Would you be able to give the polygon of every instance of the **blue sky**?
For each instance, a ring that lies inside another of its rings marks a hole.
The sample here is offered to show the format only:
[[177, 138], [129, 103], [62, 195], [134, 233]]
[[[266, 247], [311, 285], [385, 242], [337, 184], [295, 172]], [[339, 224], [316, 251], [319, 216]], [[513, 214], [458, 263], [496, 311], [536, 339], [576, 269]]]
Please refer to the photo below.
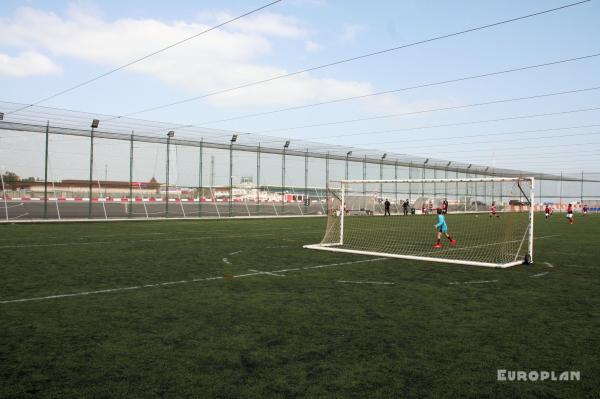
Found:
[[[91, 112], [120, 115], [265, 78], [567, 4], [567, 1], [382, 1], [286, 0], [276, 5], [86, 86], [42, 104]], [[335, 125], [287, 130], [292, 127], [468, 104], [599, 86], [600, 56], [587, 60], [520, 72], [300, 110], [207, 125], [242, 132], [262, 132], [281, 137], [312, 140], [489, 165], [551, 172], [600, 171], [600, 127], [516, 134], [508, 132], [600, 124], [600, 111], [421, 130], [401, 130], [413, 127], [502, 118], [600, 106], [600, 90], [532, 100]], [[136, 116], [141, 118], [193, 124], [289, 107], [600, 53], [600, 2], [592, 2], [541, 16], [324, 69], [286, 79]], [[31, 103], [227, 19], [268, 3], [256, 1], [82, 1], [4, 1], [0, 3], [0, 101]], [[381, 135], [368, 132], [398, 129]]]

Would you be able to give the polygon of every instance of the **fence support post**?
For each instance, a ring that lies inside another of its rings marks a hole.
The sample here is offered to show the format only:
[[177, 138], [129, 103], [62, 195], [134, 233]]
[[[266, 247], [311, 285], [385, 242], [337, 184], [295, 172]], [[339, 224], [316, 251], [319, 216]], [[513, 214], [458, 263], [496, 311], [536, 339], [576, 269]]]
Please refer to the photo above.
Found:
[[560, 189], [559, 196], [559, 212], [563, 211], [562, 210], [562, 202], [563, 184], [563, 173], [561, 170], [560, 177]]
[[309, 207], [308, 182], [308, 148], [305, 152], [305, 161], [304, 182], [304, 191], [303, 200], [305, 208], [305, 211], [308, 211]]
[[45, 159], [44, 166], [45, 164], [44, 173], [44, 219], [47, 219], [48, 194], [48, 166], [49, 144], [49, 121], [47, 121], [46, 129], [45, 134]]
[[199, 145], [199, 165], [198, 188], [198, 217], [202, 217], [202, 207], [203, 185], [203, 138], [202, 138]]
[[[366, 154], [363, 158], [363, 180], [366, 180], [367, 173], [367, 169]], [[363, 198], [366, 194], [366, 183], [363, 182]]]
[[134, 131], [132, 131], [130, 138], [130, 152], [129, 175], [129, 210], [128, 215], [130, 219], [132, 217], [133, 203], [133, 170], [134, 148]]
[[[395, 205], [396, 211], [398, 214], [398, 185], [397, 180], [395, 183]], [[394, 165], [395, 171], [394, 175], [396, 180], [398, 179], [398, 161], [396, 160]]]
[[285, 203], [285, 179], [286, 159], [286, 147], [283, 148], [282, 157], [282, 167], [281, 188], [282, 193], [281, 198], [282, 202], [281, 209], [281, 213], [283, 214], [284, 213]]
[[233, 141], [231, 141], [230, 143], [229, 162], [230, 160], [229, 167], [229, 189], [228, 210], [228, 214], [230, 218], [232, 216], [233, 188]]
[[90, 156], [89, 179], [89, 186], [88, 205], [89, 203], [88, 210], [88, 218], [92, 218], [92, 208], [93, 186], [93, 167], [94, 145], [94, 127], [92, 127], [90, 134]]
[[584, 183], [584, 173], [582, 170], [581, 175], [581, 180], [580, 197], [580, 203], [582, 207], [584, 202], [583, 197], [583, 193], [584, 187], [583, 189]]
[[327, 152], [326, 157], [326, 183], [326, 195], [325, 193], [326, 201], [326, 205], [327, 215], [329, 215], [329, 167], [329, 152]]
[[[261, 159], [261, 147], [259, 142], [257, 149], [256, 170], [257, 179], [256, 186], [256, 211], [257, 215], [260, 214], [260, 191], [261, 193], [260, 184], [260, 175], [261, 169], [260, 165]], [[267, 200], [268, 202], [268, 197]]]
[[167, 141], [166, 150], [167, 150], [166, 157], [166, 188], [165, 203], [166, 201], [165, 210], [165, 217], [167, 217], [168, 219], [169, 213], [169, 196], [170, 174], [170, 136], [167, 137]]

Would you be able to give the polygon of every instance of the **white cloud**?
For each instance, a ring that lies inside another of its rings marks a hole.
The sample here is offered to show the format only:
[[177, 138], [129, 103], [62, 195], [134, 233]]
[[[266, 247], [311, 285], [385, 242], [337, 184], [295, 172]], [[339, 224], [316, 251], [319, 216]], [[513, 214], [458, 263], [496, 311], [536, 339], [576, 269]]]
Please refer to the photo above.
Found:
[[316, 52], [320, 50], [321, 49], [321, 45], [313, 41], [310, 41], [310, 40], [305, 43], [305, 50], [309, 52]]
[[355, 39], [358, 34], [366, 30], [366, 27], [363, 25], [351, 24], [347, 24], [345, 25], [344, 26], [343, 31], [341, 35], [341, 40], [345, 42], [351, 41]]
[[[308, 37], [309, 33], [295, 18], [288, 16], [263, 11], [263, 12], [237, 20], [227, 27], [230, 30], [255, 34], [261, 34], [278, 37], [291, 38], [304, 38]], [[234, 15], [227, 12], [215, 12], [209, 13], [206, 12], [198, 14], [200, 20], [207, 20], [218, 23], [222, 23], [234, 18]]]
[[[303, 40], [306, 51], [317, 51], [320, 45], [310, 40], [309, 34], [292, 18], [276, 14], [267, 14], [248, 19], [244, 24], [235, 23], [211, 32], [205, 37], [194, 39], [129, 67], [128, 71], [151, 76], [172, 87], [188, 92], [190, 96], [202, 94], [286, 74], [291, 71], [278, 66], [265, 64], [260, 61], [267, 56], [272, 57], [272, 37], [287, 40]], [[31, 52], [43, 52], [102, 65], [107, 68], [113, 68], [202, 31], [212, 26], [198, 22], [181, 21], [165, 22], [153, 19], [136, 19], [124, 18], [108, 21], [94, 13], [85, 12], [72, 5], [66, 17], [28, 7], [19, 8], [13, 16], [0, 18], [0, 45], [10, 45]], [[239, 106], [265, 106], [284, 107], [368, 94], [375, 91], [370, 83], [329, 78], [317, 78], [307, 73], [207, 98], [211, 104], [224, 107]], [[364, 105], [368, 108], [379, 100], [382, 109], [403, 108], [387, 99], [373, 99]], [[347, 37], [353, 36], [364, 28], [349, 25]], [[56, 72], [51, 61], [46, 59], [46, 71]], [[150, 101], [143, 106], [158, 105]]]
[[63, 71], [59, 66], [55, 64], [47, 57], [36, 52], [26, 51], [15, 57], [0, 53], [0, 76], [24, 77], [36, 75], [55, 75], [59, 74]]

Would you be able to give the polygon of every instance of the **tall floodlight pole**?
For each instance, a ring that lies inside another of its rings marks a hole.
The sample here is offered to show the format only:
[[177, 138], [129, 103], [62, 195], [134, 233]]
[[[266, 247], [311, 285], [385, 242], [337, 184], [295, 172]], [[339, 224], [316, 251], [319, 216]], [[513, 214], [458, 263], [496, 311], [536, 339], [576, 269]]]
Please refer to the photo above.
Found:
[[234, 134], [230, 141], [230, 151], [229, 158], [230, 162], [229, 169], [229, 191], [228, 208], [228, 213], [230, 218], [232, 216], [233, 188], [233, 144], [237, 141], [238, 135]]
[[[380, 161], [380, 180], [383, 180], [383, 163], [386, 157], [387, 157], [387, 153], [384, 153], [381, 158]], [[380, 198], [384, 199], [383, 198], [383, 183], [380, 182]]]
[[44, 166], [45, 164], [44, 177], [44, 219], [48, 218], [47, 217], [48, 194], [48, 170], [49, 136], [49, 121], [47, 121], [46, 129], [45, 134], [45, 161]]
[[129, 175], [129, 210], [128, 215], [130, 219], [132, 217], [133, 203], [133, 171], [134, 149], [134, 133], [132, 130], [130, 137], [130, 152]]
[[89, 186], [88, 205], [89, 203], [88, 210], [88, 218], [92, 218], [92, 202], [93, 192], [92, 194], [93, 186], [93, 168], [94, 146], [94, 131], [99, 125], [99, 119], [94, 119], [91, 124], [90, 141], [90, 156], [89, 179]]
[[166, 157], [166, 187], [165, 214], [167, 218], [169, 215], [169, 189], [170, 181], [169, 183], [170, 177], [170, 141], [172, 137], [174, 137], [175, 132], [170, 130], [167, 134]]
[[291, 141], [287, 140], [284, 145], [282, 153], [282, 176], [281, 180], [282, 194], [282, 203], [281, 210], [282, 214], [284, 212], [285, 200], [285, 188], [286, 156], [286, 151], [288, 147], [289, 149], [290, 142]]
[[348, 151], [345, 158], [345, 180], [348, 180], [349, 176], [349, 156], [352, 155], [352, 151]]

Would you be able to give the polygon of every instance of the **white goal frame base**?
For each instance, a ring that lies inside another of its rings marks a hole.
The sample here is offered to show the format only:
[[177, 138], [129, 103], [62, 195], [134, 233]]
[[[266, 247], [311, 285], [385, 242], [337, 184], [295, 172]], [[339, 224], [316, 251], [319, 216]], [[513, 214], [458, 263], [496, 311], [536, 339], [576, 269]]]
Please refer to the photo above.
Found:
[[460, 260], [408, 255], [402, 255], [379, 252], [356, 250], [334, 247], [338, 244], [313, 244], [311, 245], [304, 245], [303, 248], [335, 252], [339, 252], [384, 257], [434, 262], [439, 263], [445, 263], [465, 265], [498, 268], [506, 268], [523, 264], [526, 262], [522, 260], [502, 264], [481, 262]]

